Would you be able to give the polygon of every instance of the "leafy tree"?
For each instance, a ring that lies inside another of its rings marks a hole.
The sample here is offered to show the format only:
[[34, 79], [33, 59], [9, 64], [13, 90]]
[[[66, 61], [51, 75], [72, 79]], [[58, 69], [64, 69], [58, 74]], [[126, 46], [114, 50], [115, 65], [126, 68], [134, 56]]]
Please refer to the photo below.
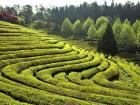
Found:
[[95, 25], [97, 29], [101, 27], [103, 25], [107, 25], [109, 22], [108, 18], [104, 16], [102, 16], [98, 18]]
[[102, 16], [98, 18], [95, 25], [97, 30], [98, 37], [100, 40], [105, 32], [107, 26], [109, 22], [108, 18], [104, 16]]
[[124, 24], [126, 24], [131, 25], [131, 24], [128, 19], [125, 19]]
[[86, 35], [88, 31], [90, 26], [95, 23], [94, 22], [92, 19], [93, 18], [88, 17], [86, 21], [84, 23], [82, 29], [85, 35]]
[[68, 35], [72, 34], [72, 24], [70, 20], [68, 19], [70, 18], [65, 18], [62, 24], [61, 28], [61, 32], [66, 35]]
[[121, 24], [122, 22], [120, 18], [121, 17], [116, 17], [114, 24], [116, 23], [117, 24]]
[[103, 33], [104, 34], [107, 27], [107, 24], [102, 25], [100, 28], [97, 29], [97, 35], [99, 40], [103, 37]]
[[23, 14], [25, 21], [25, 25], [26, 23], [29, 27], [32, 22], [33, 16], [32, 6], [30, 5], [25, 5], [24, 7], [23, 5], [22, 16]]
[[87, 33], [88, 37], [88, 39], [97, 39], [98, 38], [97, 31], [94, 24], [92, 25], [91, 25]]
[[74, 35], [78, 36], [82, 34], [82, 24], [80, 20], [76, 20], [78, 21], [74, 21], [76, 22], [74, 23], [72, 28], [73, 32]]
[[138, 43], [137, 42], [139, 49], [140, 47], [140, 31], [137, 35], [137, 41]]
[[140, 31], [140, 20], [136, 20], [134, 24], [132, 26], [133, 29], [136, 34], [138, 34]]
[[125, 48], [128, 48], [132, 46], [136, 46], [136, 42], [137, 38], [136, 40], [136, 35], [134, 31], [131, 26], [127, 24], [123, 24], [122, 31], [122, 39], [119, 40], [121, 40], [120, 44]]
[[117, 43], [118, 45], [120, 41], [121, 38], [122, 40], [121, 36], [122, 37], [121, 33], [122, 31], [122, 24], [120, 18], [117, 18], [115, 22], [114, 23], [112, 29], [113, 27], [113, 32], [115, 36], [115, 39]]
[[14, 11], [14, 14], [18, 16], [19, 16], [22, 8], [20, 5], [13, 5], [13, 7], [12, 7]]
[[108, 54], [114, 55], [117, 54], [118, 51], [117, 46], [114, 35], [112, 29], [111, 24], [108, 24], [105, 32], [101, 40], [98, 41], [97, 50], [100, 52], [106, 53], [107, 55], [108, 58]]
[[46, 13], [45, 6], [44, 8], [41, 4], [38, 8], [37, 4], [35, 7], [36, 7], [36, 14], [34, 15], [34, 19], [37, 21], [46, 21], [46, 17], [48, 17], [44, 14]]

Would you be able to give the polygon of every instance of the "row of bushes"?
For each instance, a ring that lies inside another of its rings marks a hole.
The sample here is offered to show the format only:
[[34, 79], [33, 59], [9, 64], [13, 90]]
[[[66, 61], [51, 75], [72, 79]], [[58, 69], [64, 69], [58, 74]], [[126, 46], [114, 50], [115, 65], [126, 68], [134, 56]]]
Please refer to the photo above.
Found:
[[[5, 99], [5, 97], [2, 98], [0, 98], [0, 103], [1, 105], [31, 105], [32, 104], [22, 103], [22, 102], [19, 102], [14, 100], [10, 100], [10, 99]], [[3, 99], [4, 98], [4, 99]]]
[[70, 46], [66, 44], [63, 49], [48, 49], [45, 51], [32, 51], [32, 53], [30, 52], [25, 52], [13, 54], [3, 55], [0, 56], [0, 60], [8, 59], [19, 58], [31, 57], [36, 56], [47, 55], [60, 54], [67, 53], [73, 51], [73, 50]]
[[46, 95], [46, 92], [42, 92], [31, 90], [24, 88], [19, 87], [12, 85], [7, 84], [3, 82], [0, 82], [0, 87], [2, 91], [9, 93], [9, 95], [12, 95], [10, 96], [17, 98], [15, 99], [19, 99], [19, 100], [24, 102], [25, 101], [31, 104], [44, 105], [55, 104], [59, 104], [57, 105], [61, 104], [62, 105], [69, 104], [73, 103], [71, 104], [86, 105], [90, 105], [90, 103], [82, 101], [75, 99], [65, 97], [61, 96], [48, 94], [48, 92]]
[[[58, 57], [58, 61], [61, 58], [61, 59], [64, 59], [65, 57], [63, 58], [62, 57]], [[83, 104], [86, 104], [86, 102], [83, 102]], [[57, 50], [56, 54], [59, 53]], [[68, 49], [71, 49], [71, 48], [67, 47]], [[55, 103], [56, 102], [57, 103], [58, 101], [53, 102]], [[64, 50], [68, 50], [64, 48]], [[70, 56], [69, 58], [73, 58]], [[14, 59], [11, 59], [11, 60], [14, 60]], [[7, 62], [7, 64], [10, 64]], [[78, 103], [78, 102], [75, 102], [75, 103]], [[74, 54], [73, 56], [75, 56]], [[14, 62], [15, 64], [16, 62]], [[39, 101], [38, 102], [39, 103]], [[80, 104], [80, 102], [79, 103]], [[67, 45], [66, 45], [67, 46]], [[55, 59], [54, 60], [55, 60]], [[48, 61], [48, 60], [47, 61]], [[47, 102], [47, 101], [46, 101]], [[72, 102], [72, 101], [71, 101]], [[41, 102], [40, 102], [41, 103]], [[47, 104], [47, 103], [46, 104]], [[88, 104], [88, 103], [87, 103]]]
[[73, 51], [71, 52], [70, 52], [62, 54], [48, 55], [44, 55], [31, 57], [23, 58], [17, 58], [9, 59], [1, 60], [0, 62], [0, 66], [1, 68], [9, 64], [16, 63], [16, 62], [29, 61], [40, 59], [43, 59], [55, 57], [64, 56], [75, 55], [78, 53], [74, 51]]
[[13, 46], [9, 47], [2, 47], [1, 46], [0, 51], [15, 51], [19, 50], [17, 51], [22, 50], [26, 50], [39, 49], [43, 49], [56, 48], [61, 48], [59, 49], [63, 48], [64, 44], [63, 42], [59, 42], [58, 44], [54, 44], [40, 45], [42, 46], [38, 45], [34, 46], [30, 46], [26, 47], [28, 46], [14, 47], [16, 46], [12, 47]]
[[[62, 83], [62, 81], [58, 81], [58, 80], [52, 78], [51, 75], [53, 75], [54, 72], [58, 72], [59, 69], [59, 67], [56, 68], [48, 69], [47, 69], [40, 74], [43, 74], [38, 77], [38, 78], [48, 83], [55, 84], [53, 85], [61, 86], [66, 88], [70, 88], [76, 90], [84, 91], [85, 92], [89, 92], [88, 89], [89, 91], [89, 89], [85, 87], [85, 90], [84, 88], [80, 88], [80, 86], [75, 87], [74, 83], [73, 85], [69, 83]], [[91, 92], [91, 91], [96, 93], [97, 92], [98, 93], [99, 91], [100, 95], [102, 91], [103, 91], [105, 90], [100, 91], [102, 90], [98, 91], [96, 90], [99, 90], [95, 88], [91, 90], [90, 88], [90, 92]], [[126, 95], [127, 98], [128, 96], [131, 97], [134, 95]], [[61, 70], [59, 72], [61, 71], [62, 72], [63, 71], [61, 67]], [[120, 96], [120, 94], [123, 94], [121, 93], [119, 94], [118, 92], [119, 95], [118, 96]], [[52, 74], [49, 73], [52, 71]], [[66, 68], [65, 71], [63, 72], [66, 72]], [[68, 66], [65, 67], [68, 68]], [[75, 69], [74, 65], [73, 66]], [[71, 68], [70, 71], [72, 68], [71, 66]], [[107, 92], [102, 92], [105, 93]], [[137, 97], [133, 98], [134, 99]], [[95, 59], [94, 61], [96, 61]], [[45, 74], [47, 75], [44, 75]], [[45, 76], [42, 76], [43, 75]], [[124, 95], [125, 97], [125, 94]]]
[[[132, 67], [128, 62], [124, 61], [123, 61], [120, 59], [114, 59], [112, 58], [114, 62], [116, 62], [117, 65], [124, 71], [129, 75], [134, 83], [132, 84], [136, 85], [133, 87], [140, 89], [140, 80], [138, 78], [140, 77], [139, 72], [139, 70], [138, 72], [139, 68], [134, 68], [137, 67], [133, 65]], [[137, 75], [137, 73], [138, 73], [138, 74]]]
[[[6, 72], [6, 68], [5, 71], [3, 71], [5, 73], [5, 75], [10, 76], [10, 78], [15, 78], [17, 80], [18, 78], [21, 79], [19, 80], [21, 82], [22, 81], [23, 82], [23, 80], [22, 79], [24, 79], [24, 82], [26, 84], [28, 83], [28, 86], [29, 84], [32, 84], [32, 86], [34, 85], [35, 86], [37, 82], [35, 79], [33, 79], [34, 77], [32, 77], [32, 79], [28, 80], [27, 77], [24, 76], [23, 77], [20, 75], [20, 76], [18, 76], [15, 73], [10, 73], [10, 70], [9, 73], [8, 72]], [[47, 84], [42, 83], [42, 85], [41, 85], [41, 83], [38, 81], [38, 82], [40, 84], [38, 88], [42, 88], [40, 86], [46, 86]], [[73, 92], [71, 93], [71, 91], [67, 92], [66, 91], [61, 93], [62, 94], [64, 95], [64, 93], [67, 93], [65, 95], [67, 94], [68, 95], [68, 94], [73, 94]], [[120, 105], [123, 104], [123, 101], [120, 101], [121, 99], [118, 98], [119, 101], [117, 103], [120, 103], [118, 105], [120, 104]], [[108, 101], [108, 103], [113, 103], [111, 101], [109, 101], [106, 99], [106, 101], [104, 100], [104, 102]], [[59, 91], [60, 92], [66, 90], [66, 89], [61, 89], [61, 91]], [[129, 100], [129, 102], [134, 102], [134, 103], [137, 103], [135, 101], [131, 101]], [[53, 88], [51, 88], [51, 90], [49, 89], [49, 91], [51, 91], [52, 92], [53, 90], [52, 90]], [[98, 97], [97, 97], [98, 95], [96, 97], [93, 95], [96, 98], [94, 100], [98, 99]], [[114, 99], [112, 97], [108, 97], [108, 98]], [[60, 94], [60, 93], [58, 93], [58, 91], [57, 91], [57, 94]], [[36, 82], [33, 83], [33, 81], [36, 81]], [[48, 88], [50, 85], [47, 86]], [[57, 87], [57, 89], [60, 89]], [[54, 92], [56, 92], [55, 89]], [[105, 97], [107, 98], [106, 96]], [[31, 78], [31, 76], [30, 77]], [[27, 82], [27, 81], [29, 81]], [[78, 97], [79, 98], [79, 96]], [[13, 75], [13, 76], [12, 76]], [[32, 81], [32, 82], [31, 82]], [[29, 82], [29, 83], [28, 82]], [[75, 93], [75, 92], [74, 92]], [[73, 96], [73, 95], [72, 95]], [[86, 95], [87, 96], [87, 95]], [[76, 96], [75, 96], [76, 97]], [[81, 96], [82, 97], [82, 96]], [[92, 99], [93, 100], [93, 99]], [[116, 99], [115, 99], [116, 100]], [[98, 100], [99, 101], [99, 100]], [[101, 100], [100, 100], [101, 101]], [[122, 102], [122, 103], [121, 103]]]
[[138, 89], [134, 89], [129, 87], [122, 84], [113, 83], [110, 81], [109, 80], [110, 78], [119, 74], [119, 70], [118, 72], [119, 69], [117, 65], [113, 63], [112, 62], [110, 66], [106, 71], [99, 73], [93, 77], [93, 79], [95, 82], [96, 83], [102, 86], [108, 87], [121, 90], [125, 90], [133, 92], [137, 92], [140, 93], [140, 91]]
[[[52, 92], [59, 92], [59, 91], [55, 91], [56, 89], [54, 90], [54, 88], [53, 87], [50, 87], [51, 85], [46, 86], [47, 84], [45, 84], [35, 80], [35, 79], [33, 79], [34, 77], [33, 78], [31, 76], [28, 78], [26, 76], [23, 76], [23, 78], [22, 78], [22, 75], [19, 76], [17, 75], [13, 72], [11, 70], [10, 71], [9, 70], [7, 72], [6, 67], [5, 70], [3, 69], [3, 71], [5, 75], [10, 76], [10, 78], [12, 79], [12, 78], [16, 80], [18, 80], [19, 79], [20, 82], [21, 82], [21, 79], [23, 83], [23, 80], [25, 81], [24, 83], [29, 85], [29, 84], [33, 86], [37, 86], [38, 88], [43, 88], [44, 87], [44, 88], [46, 87], [46, 88], [48, 88], [47, 90]], [[65, 94], [65, 95], [68, 94], [67, 92], [62, 92], [63, 94]], [[63, 89], [60, 89], [61, 91], [65, 91]], [[40, 85], [38, 85], [38, 82]], [[28, 80], [28, 82], [26, 80]], [[58, 88], [58, 87], [55, 87]], [[12, 76], [12, 75], [14, 75]], [[22, 80], [22, 79], [24, 79]], [[31, 82], [31, 81], [33, 81]], [[28, 82], [30, 82], [28, 83]], [[7, 68], [8, 69], [8, 68]], [[8, 72], [9, 71], [9, 72]], [[30, 79], [29, 79], [30, 78]], [[28, 80], [29, 79], [29, 80]], [[36, 84], [37, 83], [37, 84]], [[41, 84], [40, 83], [41, 83]], [[42, 84], [42, 85], [41, 85]], [[50, 88], [49, 87], [50, 87]], [[49, 89], [49, 90], [48, 89]]]
[[80, 73], [80, 78], [83, 79], [88, 79], [92, 77], [99, 72], [102, 71], [106, 70], [109, 66], [108, 62], [105, 60], [103, 60], [101, 64], [101, 65], [96, 68], [89, 69], [84, 71]]

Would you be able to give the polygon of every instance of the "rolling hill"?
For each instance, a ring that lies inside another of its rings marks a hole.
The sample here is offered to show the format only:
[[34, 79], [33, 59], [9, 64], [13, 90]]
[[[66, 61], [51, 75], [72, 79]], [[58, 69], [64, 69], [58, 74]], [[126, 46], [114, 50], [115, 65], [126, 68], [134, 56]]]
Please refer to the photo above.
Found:
[[132, 62], [128, 62], [124, 59], [117, 56], [114, 57], [110, 56], [107, 60], [104, 55], [95, 51], [86, 50], [82, 48], [74, 46], [62, 41], [59, 41], [59, 39], [53, 36], [46, 35], [34, 30], [28, 29], [21, 26], [0, 21], [0, 105], [140, 105], [140, 67]]

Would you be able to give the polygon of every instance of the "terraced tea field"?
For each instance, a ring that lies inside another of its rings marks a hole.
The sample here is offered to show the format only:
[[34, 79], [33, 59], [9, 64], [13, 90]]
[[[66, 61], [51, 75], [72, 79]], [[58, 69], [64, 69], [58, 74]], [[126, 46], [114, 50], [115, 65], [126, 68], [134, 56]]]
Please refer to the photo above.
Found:
[[118, 57], [109, 57], [109, 59], [106, 59], [103, 54], [100, 54], [94, 51], [88, 51], [81, 48], [78, 48], [61, 41], [56, 38], [52, 36], [48, 36], [19, 26], [3, 22], [0, 22], [0, 105], [140, 105], [140, 67], [131, 62], [130, 63]]

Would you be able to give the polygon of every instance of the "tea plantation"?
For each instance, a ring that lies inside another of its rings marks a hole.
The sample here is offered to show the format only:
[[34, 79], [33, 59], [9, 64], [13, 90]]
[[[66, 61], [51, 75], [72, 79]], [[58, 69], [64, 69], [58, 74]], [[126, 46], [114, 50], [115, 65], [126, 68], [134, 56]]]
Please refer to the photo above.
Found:
[[53, 36], [45, 35], [36, 31], [22, 27], [22, 26], [12, 24], [0, 21], [0, 105], [140, 105], [140, 67], [132, 62], [128, 62], [124, 59], [117, 57], [109, 57], [107, 60], [104, 55], [95, 51], [86, 50], [71, 45], [65, 42], [61, 41], [57, 38]]

